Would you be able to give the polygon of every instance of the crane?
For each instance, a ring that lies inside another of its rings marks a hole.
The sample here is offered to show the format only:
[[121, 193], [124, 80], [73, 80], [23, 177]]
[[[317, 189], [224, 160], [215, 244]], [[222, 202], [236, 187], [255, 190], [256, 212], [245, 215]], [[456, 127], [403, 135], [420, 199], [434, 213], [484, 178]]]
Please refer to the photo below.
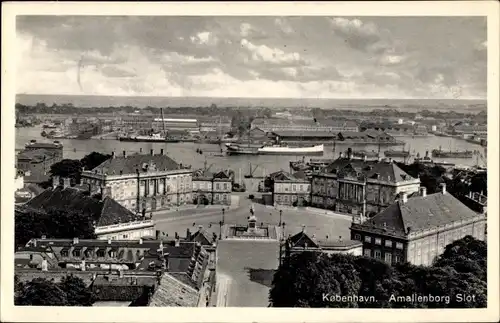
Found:
[[252, 169], [252, 165], [253, 164], [249, 163], [249, 173], [243, 176], [246, 178], [254, 178], [254, 175], [253, 175], [256, 170], [259, 166], [260, 165], [255, 165], [254, 169], [253, 167]]

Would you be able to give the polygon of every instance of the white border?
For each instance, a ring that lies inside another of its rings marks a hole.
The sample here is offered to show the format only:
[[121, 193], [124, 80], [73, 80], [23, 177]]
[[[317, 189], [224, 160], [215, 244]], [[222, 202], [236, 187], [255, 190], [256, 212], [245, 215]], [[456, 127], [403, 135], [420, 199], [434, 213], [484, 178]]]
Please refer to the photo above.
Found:
[[488, 16], [488, 120], [489, 166], [488, 189], [490, 197], [499, 196], [498, 180], [499, 96], [499, 54], [499, 4], [495, 1], [405, 2], [327, 2], [231, 3], [227, 2], [221, 3], [114, 3], [106, 2], [82, 3], [32, 2], [2, 3], [2, 65], [1, 158], [2, 162], [1, 177], [2, 196], [1, 203], [1, 225], [2, 229], [1, 242], [1, 321], [74, 322], [86, 321], [91, 322], [140, 322], [146, 320], [152, 322], [300, 322], [362, 321], [379, 322], [400, 322], [423, 321], [434, 322], [465, 321], [495, 321], [499, 319], [498, 249], [499, 242], [498, 199], [489, 199], [488, 238], [488, 308], [465, 310], [406, 310], [330, 309], [216, 308], [119, 308], [110, 308], [14, 307], [12, 294], [13, 288], [13, 215], [14, 199], [11, 188], [14, 184], [14, 140], [15, 70], [15, 46], [9, 45], [15, 41], [15, 16], [21, 14], [54, 15], [157, 15], [164, 12], [164, 15], [272, 15], [373, 16]]

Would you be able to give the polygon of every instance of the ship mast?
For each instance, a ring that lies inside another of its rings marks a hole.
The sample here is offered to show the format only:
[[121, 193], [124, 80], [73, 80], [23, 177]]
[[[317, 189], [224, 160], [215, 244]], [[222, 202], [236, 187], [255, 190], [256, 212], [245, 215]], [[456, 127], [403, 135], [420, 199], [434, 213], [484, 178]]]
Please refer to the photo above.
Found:
[[163, 108], [160, 108], [161, 112], [161, 118], [163, 130], [163, 132], [166, 139], [166, 132], [164, 119]]

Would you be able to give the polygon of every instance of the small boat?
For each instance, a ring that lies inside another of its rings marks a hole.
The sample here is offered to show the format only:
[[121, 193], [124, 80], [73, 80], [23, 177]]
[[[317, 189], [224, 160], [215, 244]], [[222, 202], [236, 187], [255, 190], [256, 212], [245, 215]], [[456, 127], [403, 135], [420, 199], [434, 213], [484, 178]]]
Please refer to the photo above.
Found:
[[465, 151], [443, 151], [441, 148], [432, 150], [432, 157], [439, 158], [472, 158], [474, 153], [475, 152], [467, 150]]
[[353, 156], [356, 157], [362, 158], [367, 157], [375, 158], [378, 157], [378, 152], [374, 151], [356, 150], [357, 151], [353, 151]]
[[384, 152], [385, 157], [409, 157], [410, 153], [409, 151], [401, 150], [388, 150]]

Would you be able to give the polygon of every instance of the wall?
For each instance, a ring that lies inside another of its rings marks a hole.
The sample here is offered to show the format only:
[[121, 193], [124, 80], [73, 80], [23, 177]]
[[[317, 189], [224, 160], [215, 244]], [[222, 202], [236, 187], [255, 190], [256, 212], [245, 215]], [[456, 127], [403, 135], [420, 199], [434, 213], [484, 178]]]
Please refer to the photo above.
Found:
[[24, 177], [22, 176], [16, 176], [15, 179], [14, 190], [16, 191], [23, 188], [24, 186]]
[[110, 239], [115, 240], [138, 240], [143, 237], [155, 237], [155, 228], [153, 224], [152, 226], [135, 229], [127, 229], [127, 226], [123, 226], [123, 230], [113, 232], [105, 233], [97, 233], [97, 239], [104, 240]]
[[408, 246], [408, 262], [417, 265], [432, 265], [434, 259], [442, 253], [447, 245], [468, 235], [470, 235], [480, 240], [484, 240], [485, 220], [477, 222], [449, 230], [445, 230], [411, 241]]

